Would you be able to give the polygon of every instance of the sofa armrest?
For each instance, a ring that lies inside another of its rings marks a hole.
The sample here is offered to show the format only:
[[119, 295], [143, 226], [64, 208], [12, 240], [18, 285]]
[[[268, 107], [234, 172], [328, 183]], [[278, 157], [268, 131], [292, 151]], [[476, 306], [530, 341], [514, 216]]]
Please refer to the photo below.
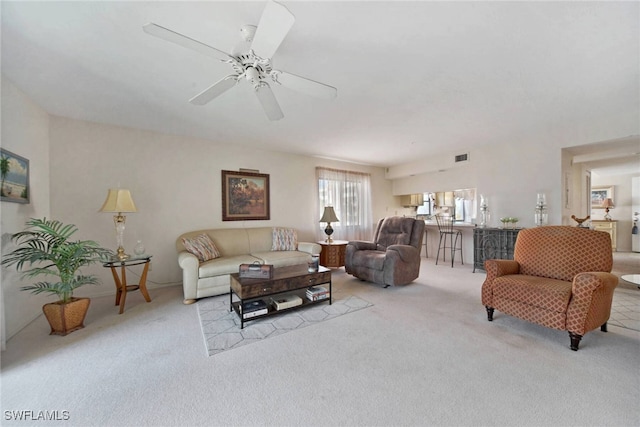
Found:
[[392, 245], [387, 247], [387, 255], [391, 251], [397, 253], [401, 261], [406, 262], [410, 262], [414, 260], [419, 253], [418, 249], [413, 246], [409, 245]]
[[178, 253], [178, 261], [179, 265], [182, 269], [183, 279], [183, 290], [185, 302], [191, 300], [195, 300], [197, 295], [197, 284], [199, 277], [199, 261], [196, 256], [186, 251], [182, 251]]
[[519, 274], [519, 263], [513, 260], [493, 259], [489, 260], [485, 260], [484, 264], [487, 275], [486, 280], [488, 282], [492, 281], [496, 278], [501, 276], [515, 274]]
[[321, 253], [322, 249], [321, 245], [317, 244], [318, 243], [306, 242], [298, 242], [298, 251], [304, 252], [312, 255], [316, 255]]
[[489, 259], [484, 262], [486, 277], [481, 289], [481, 296], [482, 304], [488, 307], [493, 307], [493, 282], [497, 277], [514, 274], [519, 274], [519, 263], [513, 260]]
[[601, 286], [605, 292], [613, 292], [618, 283], [618, 277], [611, 273], [605, 272], [583, 272], [576, 275], [573, 280], [572, 287], [572, 294], [580, 294], [586, 292], [593, 292]]
[[575, 276], [572, 283], [572, 294], [567, 311], [567, 330], [583, 336], [587, 332], [603, 325], [608, 319], [610, 315], [611, 304], [614, 290], [618, 283], [618, 277], [608, 272], [582, 272]]
[[369, 241], [353, 240], [355, 241], [350, 241], [348, 242], [348, 246], [352, 246], [356, 250], [377, 250], [377, 245], [373, 242]]

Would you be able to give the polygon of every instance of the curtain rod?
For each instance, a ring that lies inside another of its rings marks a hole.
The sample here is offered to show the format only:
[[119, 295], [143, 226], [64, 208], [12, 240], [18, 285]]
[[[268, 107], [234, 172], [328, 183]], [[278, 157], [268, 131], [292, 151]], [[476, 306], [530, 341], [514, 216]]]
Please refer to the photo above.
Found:
[[316, 170], [322, 170], [336, 172], [344, 173], [348, 173], [366, 176], [370, 176], [372, 174], [368, 173], [360, 172], [357, 171], [343, 170], [331, 168], [321, 167], [316, 167]]

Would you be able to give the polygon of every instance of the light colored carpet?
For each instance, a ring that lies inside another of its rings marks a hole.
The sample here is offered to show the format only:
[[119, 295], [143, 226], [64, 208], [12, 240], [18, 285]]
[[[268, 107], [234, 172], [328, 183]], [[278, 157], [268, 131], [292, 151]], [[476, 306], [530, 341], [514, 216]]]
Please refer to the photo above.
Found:
[[198, 300], [197, 306], [206, 348], [209, 356], [231, 349], [253, 343], [322, 322], [372, 306], [369, 302], [355, 296], [333, 294], [332, 304], [325, 302], [294, 310], [276, 316], [272, 316], [244, 323], [244, 329], [240, 328], [240, 320], [238, 314], [229, 311], [229, 295], [224, 295]]
[[[93, 298], [84, 328], [65, 337], [50, 336], [46, 320], [42, 316], [9, 340], [1, 361], [1, 426], [240, 426], [611, 426], [640, 426], [640, 332], [612, 325], [607, 333], [596, 330], [585, 335], [577, 352], [570, 351], [568, 333], [538, 326], [497, 312], [494, 322], [488, 322], [479, 295], [485, 273], [472, 273], [472, 265], [435, 265], [433, 257], [422, 262], [420, 278], [410, 285], [385, 289], [350, 277], [341, 269], [332, 273], [335, 295], [355, 295], [375, 305], [369, 308], [209, 357], [205, 353], [197, 305], [183, 305], [182, 287], [150, 288], [152, 303], [146, 303], [138, 291], [129, 294], [125, 313], [119, 316], [112, 297]], [[19, 421], [7, 418], [6, 411], [69, 411], [69, 421]]]

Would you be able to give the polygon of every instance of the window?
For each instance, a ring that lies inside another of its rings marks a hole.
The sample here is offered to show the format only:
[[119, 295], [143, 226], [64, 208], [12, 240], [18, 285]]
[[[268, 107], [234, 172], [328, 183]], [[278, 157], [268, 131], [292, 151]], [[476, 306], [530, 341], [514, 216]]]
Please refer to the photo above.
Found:
[[432, 216], [444, 210], [448, 213], [454, 216], [456, 221], [473, 222], [476, 217], [475, 188], [462, 189], [444, 192], [428, 192], [424, 193], [424, 205], [417, 207], [417, 216], [420, 218], [431, 219]]
[[[371, 240], [373, 236], [370, 175], [365, 173], [317, 167], [316, 171], [318, 182], [318, 222], [321, 217], [325, 206], [333, 206], [339, 222], [331, 224], [334, 229], [333, 239], [340, 240]], [[324, 228], [326, 224], [319, 224], [318, 235], [320, 239], [325, 240]]]

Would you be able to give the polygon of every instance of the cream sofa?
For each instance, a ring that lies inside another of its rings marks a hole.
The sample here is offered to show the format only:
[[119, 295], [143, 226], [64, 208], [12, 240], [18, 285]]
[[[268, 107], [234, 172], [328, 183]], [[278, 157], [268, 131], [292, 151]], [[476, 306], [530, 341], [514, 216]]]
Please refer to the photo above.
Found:
[[[278, 267], [301, 264], [311, 261], [311, 254], [320, 254], [322, 248], [318, 243], [298, 242], [298, 250], [292, 251], [272, 251], [273, 227], [260, 227], [258, 228], [233, 228], [201, 230], [188, 232], [179, 236], [176, 241], [176, 249], [178, 253], [178, 262], [183, 271], [183, 282], [184, 304], [191, 304], [200, 298], [218, 295], [230, 292], [230, 279], [228, 275], [239, 272], [239, 265], [245, 263], [251, 264], [257, 261], [262, 264], [271, 264]], [[201, 263], [198, 257], [187, 251], [183, 243], [183, 238], [191, 239], [202, 234], [207, 234], [211, 239], [220, 253], [220, 257]]]

